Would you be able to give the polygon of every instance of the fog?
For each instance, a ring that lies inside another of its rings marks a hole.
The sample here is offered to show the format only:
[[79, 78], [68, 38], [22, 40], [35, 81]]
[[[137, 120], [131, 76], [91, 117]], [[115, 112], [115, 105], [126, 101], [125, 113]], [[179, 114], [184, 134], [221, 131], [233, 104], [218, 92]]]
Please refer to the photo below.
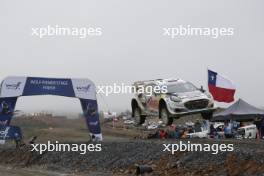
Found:
[[[192, 82], [196, 85], [207, 87], [207, 67], [211, 68], [233, 80], [237, 88], [236, 99], [241, 98], [256, 106], [263, 106], [263, 99], [262, 90], [264, 90], [263, 67], [263, 29], [264, 25], [263, 14], [264, 1], [258, 0], [247, 1], [231, 0], [214, 1], [208, 0], [197, 1], [193, 0], [183, 1], [155, 0], [135, 1], [113, 0], [94, 1], [86, 0], [65, 1], [61, 0], [57, 1], [48, 0], [44, 1], [16, 1], [0, 0], [0, 59], [1, 63], [0, 80], [9, 75], [72, 78], [88, 78], [92, 80], [98, 85], [106, 85], [116, 83], [122, 83], [131, 84], [135, 81], [140, 80], [171, 77], [184, 79]], [[51, 110], [65, 112], [74, 112], [78, 113], [81, 109], [79, 103], [76, 99], [47, 96], [38, 97], [20, 97], [16, 108], [27, 111]], [[234, 35], [214, 39], [209, 37], [197, 36], [180, 37], [172, 39], [163, 35], [163, 28], [180, 26], [178, 25], [190, 25], [196, 27], [234, 27]], [[41, 39], [31, 35], [32, 28], [44, 27], [48, 25], [56, 25], [74, 27], [102, 27], [102, 36], [98, 37], [93, 36], [82, 39], [70, 36], [54, 36]], [[100, 109], [119, 111], [130, 109], [130, 100], [133, 95], [124, 94], [122, 95], [112, 95], [107, 97], [98, 95]]]

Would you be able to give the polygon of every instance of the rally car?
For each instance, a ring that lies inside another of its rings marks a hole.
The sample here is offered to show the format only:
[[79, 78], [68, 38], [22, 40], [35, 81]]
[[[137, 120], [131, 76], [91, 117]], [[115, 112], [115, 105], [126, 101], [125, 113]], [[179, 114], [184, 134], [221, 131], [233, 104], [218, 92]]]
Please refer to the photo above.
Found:
[[[214, 103], [212, 95], [201, 88], [199, 89], [191, 83], [187, 81], [180, 79], [155, 79], [157, 80], [139, 81], [134, 83], [133, 86], [136, 87], [135, 97], [131, 100], [132, 111], [132, 115], [135, 119], [136, 124], [142, 124], [147, 116], [158, 116], [164, 125], [170, 125], [173, 123], [173, 119], [192, 114], [196, 114], [200, 113], [204, 119], [210, 119], [214, 110]], [[148, 90], [152, 90], [152, 92], [147, 91]], [[162, 90], [160, 91], [154, 91], [156, 90]]]

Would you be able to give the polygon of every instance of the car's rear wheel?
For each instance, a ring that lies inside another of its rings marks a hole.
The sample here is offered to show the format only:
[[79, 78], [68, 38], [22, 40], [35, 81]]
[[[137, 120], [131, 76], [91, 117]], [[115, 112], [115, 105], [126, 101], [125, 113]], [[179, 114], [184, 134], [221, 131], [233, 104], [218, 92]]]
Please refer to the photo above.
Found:
[[213, 115], [213, 112], [203, 112], [205, 113], [201, 113], [202, 118], [206, 120], [208, 120], [212, 119]]
[[160, 116], [160, 119], [164, 125], [168, 126], [172, 124], [173, 123], [173, 119], [174, 118], [170, 117], [170, 115], [169, 111], [168, 111], [166, 106], [162, 106], [160, 109], [160, 114], [159, 112]]
[[144, 123], [145, 121], [145, 116], [141, 115], [141, 111], [139, 107], [135, 107], [134, 106], [133, 111], [132, 113], [135, 120], [135, 124], [138, 125], [140, 125]]

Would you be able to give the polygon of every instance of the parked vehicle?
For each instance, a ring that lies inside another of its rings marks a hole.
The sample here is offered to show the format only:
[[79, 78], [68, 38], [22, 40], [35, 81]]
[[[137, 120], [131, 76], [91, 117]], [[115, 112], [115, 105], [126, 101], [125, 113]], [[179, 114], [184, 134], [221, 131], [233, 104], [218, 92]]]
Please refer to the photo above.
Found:
[[[133, 83], [137, 90], [134, 97], [131, 102], [132, 112], [132, 116], [135, 117], [135, 122], [138, 124], [142, 124], [147, 116], [159, 116], [159, 117], [165, 125], [170, 125], [173, 123], [173, 119], [192, 114], [201, 114], [204, 119], [210, 119], [214, 110], [214, 103], [212, 95], [201, 88], [199, 89], [191, 83], [180, 79], [158, 79], [156, 80], [140, 81]], [[153, 91], [151, 93], [148, 91], [142, 92], [142, 86], [144, 90], [150, 90], [151, 87]], [[153, 90], [163, 90], [159, 92], [158, 92]], [[164, 91], [165, 86], [167, 91]]]
[[249, 125], [242, 127], [238, 128], [238, 135], [239, 135], [243, 138], [255, 139], [257, 135], [257, 128], [255, 124], [251, 124], [253, 125]]
[[[206, 129], [201, 128], [201, 132], [196, 132], [188, 134], [188, 137], [191, 138], [208, 138], [208, 136], [210, 132], [209, 127]], [[223, 130], [222, 130], [224, 127], [224, 123], [218, 122], [216, 123], [214, 123], [214, 128], [215, 128], [218, 135], [223, 136], [224, 134]]]

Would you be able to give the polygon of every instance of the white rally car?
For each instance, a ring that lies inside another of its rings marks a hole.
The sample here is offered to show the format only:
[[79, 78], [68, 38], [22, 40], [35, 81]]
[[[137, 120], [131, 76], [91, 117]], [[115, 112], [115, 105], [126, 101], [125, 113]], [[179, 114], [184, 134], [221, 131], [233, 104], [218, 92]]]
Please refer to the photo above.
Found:
[[151, 93], [147, 92], [141, 92], [137, 91], [134, 97], [131, 102], [132, 110], [132, 116], [135, 117], [136, 124], [143, 124], [147, 116], [153, 115], [158, 116], [162, 120], [165, 125], [171, 125], [173, 121], [173, 118], [178, 118], [186, 115], [195, 114], [201, 114], [204, 119], [210, 119], [214, 110], [215, 110], [214, 103], [212, 95], [201, 88], [199, 89], [191, 83], [187, 81], [180, 79], [156, 79], [158, 80], [139, 81], [134, 83], [134, 86], [138, 89], [143, 87], [147, 90], [152, 87], [152, 90], [159, 88], [162, 90], [166, 86], [166, 92], [158, 92], [152, 91]]

